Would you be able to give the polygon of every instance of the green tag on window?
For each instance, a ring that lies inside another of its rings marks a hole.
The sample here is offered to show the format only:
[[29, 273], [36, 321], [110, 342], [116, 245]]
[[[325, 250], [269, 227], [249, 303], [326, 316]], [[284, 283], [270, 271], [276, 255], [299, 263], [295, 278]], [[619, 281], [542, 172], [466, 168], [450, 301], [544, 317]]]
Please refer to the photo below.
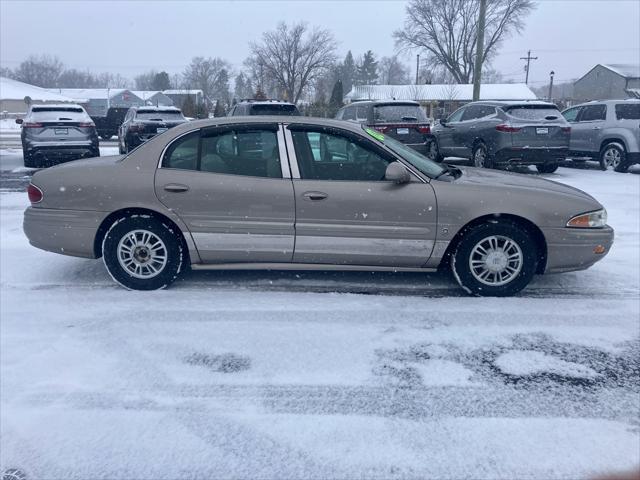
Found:
[[383, 143], [385, 138], [383, 134], [375, 130], [370, 128], [366, 128], [365, 131], [371, 136], [377, 140]]

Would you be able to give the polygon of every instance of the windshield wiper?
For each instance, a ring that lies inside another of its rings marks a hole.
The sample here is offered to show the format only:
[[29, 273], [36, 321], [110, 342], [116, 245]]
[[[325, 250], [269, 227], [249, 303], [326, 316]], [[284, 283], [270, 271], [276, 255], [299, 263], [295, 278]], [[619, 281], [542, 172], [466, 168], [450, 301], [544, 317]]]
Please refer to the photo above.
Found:
[[437, 175], [434, 179], [438, 179], [444, 175], [446, 174], [451, 176], [455, 179], [459, 178], [462, 174], [462, 171], [457, 167], [447, 164], [442, 164], [444, 171]]

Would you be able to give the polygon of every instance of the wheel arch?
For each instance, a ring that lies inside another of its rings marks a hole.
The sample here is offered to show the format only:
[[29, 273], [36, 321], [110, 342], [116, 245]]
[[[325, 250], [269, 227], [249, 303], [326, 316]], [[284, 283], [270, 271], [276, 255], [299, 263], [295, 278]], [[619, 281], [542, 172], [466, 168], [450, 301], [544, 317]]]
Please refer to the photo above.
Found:
[[132, 207], [117, 210], [108, 215], [101, 223], [96, 233], [93, 248], [95, 258], [102, 258], [102, 244], [106, 234], [116, 220], [124, 216], [141, 215], [148, 215], [168, 224], [179, 233], [178, 237], [186, 254], [186, 262], [188, 266], [191, 262], [191, 254], [187, 240], [183, 231], [175, 222], [165, 215], [159, 212], [146, 208]]
[[626, 153], [628, 151], [626, 143], [624, 139], [619, 137], [610, 137], [605, 139], [604, 139], [601, 143], [599, 151], [600, 152], [608, 145], [612, 143], [616, 143], [620, 144], [623, 148]]
[[547, 260], [547, 245], [546, 240], [542, 231], [534, 222], [518, 215], [500, 213], [498, 214], [489, 214], [478, 217], [470, 221], [457, 231], [447, 247], [438, 267], [440, 271], [444, 270], [448, 267], [451, 257], [464, 235], [474, 227], [486, 223], [498, 223], [505, 220], [509, 222], [514, 223], [523, 228], [532, 236], [538, 248], [538, 262], [535, 273], [540, 274], [545, 272]]

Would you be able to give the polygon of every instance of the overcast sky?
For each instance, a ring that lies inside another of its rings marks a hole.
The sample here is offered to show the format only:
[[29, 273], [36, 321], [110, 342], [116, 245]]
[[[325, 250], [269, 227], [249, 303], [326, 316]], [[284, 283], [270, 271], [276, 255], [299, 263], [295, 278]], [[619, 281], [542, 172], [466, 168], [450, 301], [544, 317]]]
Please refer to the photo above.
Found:
[[[379, 57], [394, 53], [393, 31], [403, 26], [406, 1], [336, 1], [328, 0], [286, 1], [140, 1], [136, 2], [68, 1], [22, 1], [0, 0], [0, 64], [13, 68], [30, 53], [56, 54], [68, 67], [118, 73], [131, 78], [143, 71], [151, 69], [181, 72], [192, 56], [222, 56], [239, 69], [247, 55], [249, 41], [258, 39], [263, 31], [273, 29], [279, 21], [295, 22], [300, 20], [331, 30], [339, 42], [339, 53], [342, 58], [349, 48], [356, 56], [371, 48]], [[554, 70], [556, 83], [576, 78], [598, 63], [640, 63], [640, 0], [543, 0], [526, 20], [526, 29], [505, 41], [492, 65], [509, 79], [524, 81], [523, 61], [519, 59], [530, 49], [539, 59], [531, 63], [530, 83], [537, 86], [547, 83], [549, 71]], [[415, 72], [415, 56], [405, 58]]]

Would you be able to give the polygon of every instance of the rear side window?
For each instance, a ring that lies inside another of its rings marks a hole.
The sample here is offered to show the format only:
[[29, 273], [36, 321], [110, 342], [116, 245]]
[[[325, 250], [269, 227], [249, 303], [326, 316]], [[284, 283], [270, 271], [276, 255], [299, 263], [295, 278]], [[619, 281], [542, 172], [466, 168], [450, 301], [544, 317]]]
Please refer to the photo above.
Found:
[[579, 122], [594, 121], [601, 120], [605, 120], [606, 116], [606, 105], [588, 105], [583, 108], [578, 119]]
[[630, 104], [616, 104], [615, 107], [616, 118], [619, 120], [629, 119], [632, 120], [640, 120], [640, 103], [632, 103]]
[[379, 122], [426, 122], [427, 118], [422, 109], [416, 105], [378, 105], [374, 107], [374, 121]]
[[344, 111], [342, 119], [345, 120], [355, 120], [356, 118], [355, 113], [357, 108], [353, 107], [346, 107]]
[[462, 121], [482, 118], [490, 116], [495, 114], [495, 107], [487, 105], [471, 105], [466, 108], [463, 116]]
[[367, 119], [367, 106], [363, 105], [362, 106], [358, 106], [356, 110], [356, 119], [360, 121], [366, 121]]
[[300, 114], [296, 106], [295, 105], [281, 104], [257, 104], [251, 106], [250, 115], [270, 115], [293, 116], [299, 116]]
[[553, 107], [536, 105], [520, 105], [509, 108], [505, 108], [505, 112], [509, 115], [519, 119], [532, 120], [543, 120], [545, 119], [554, 120], [550, 117], [561, 118], [562, 116], [558, 109]]
[[196, 131], [180, 138], [172, 143], [165, 153], [163, 160], [162, 166], [166, 168], [170, 168], [192, 170], [196, 170], [197, 166], [199, 139], [199, 131]]

